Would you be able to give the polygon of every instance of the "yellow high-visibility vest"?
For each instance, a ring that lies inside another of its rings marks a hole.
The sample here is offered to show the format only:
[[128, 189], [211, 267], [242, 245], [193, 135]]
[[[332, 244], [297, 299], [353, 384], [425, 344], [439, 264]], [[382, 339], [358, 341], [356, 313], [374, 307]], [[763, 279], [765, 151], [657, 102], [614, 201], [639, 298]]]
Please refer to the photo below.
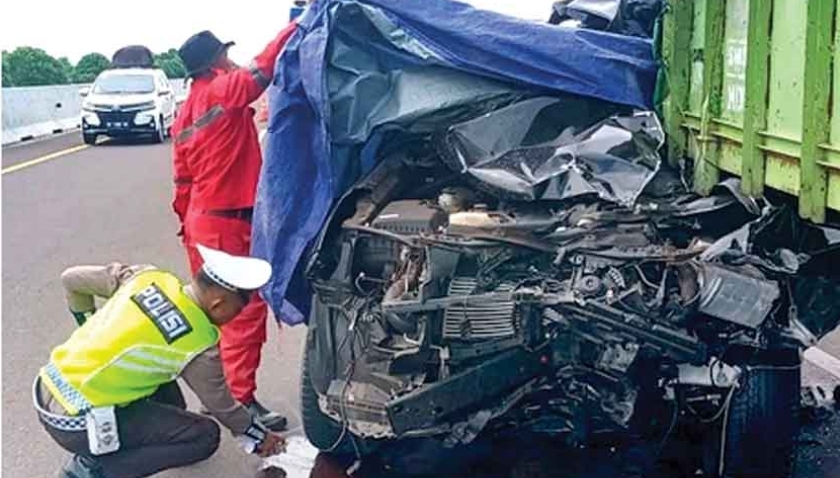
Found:
[[91, 408], [114, 405], [121, 406], [152, 395], [160, 385], [173, 381], [193, 358], [216, 344], [219, 339], [219, 330], [199, 307], [184, 291], [180, 280], [170, 273], [158, 270], [150, 270], [139, 274], [124, 285], [64, 343], [52, 351], [50, 361], [40, 372], [41, 380], [61, 405], [72, 415], [83, 413]]

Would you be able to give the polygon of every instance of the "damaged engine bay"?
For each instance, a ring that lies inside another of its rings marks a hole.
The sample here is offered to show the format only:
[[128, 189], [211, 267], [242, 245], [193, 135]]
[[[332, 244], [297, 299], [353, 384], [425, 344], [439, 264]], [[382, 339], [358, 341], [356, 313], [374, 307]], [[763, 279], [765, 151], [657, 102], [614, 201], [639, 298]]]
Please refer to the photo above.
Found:
[[[736, 179], [725, 180], [707, 197], [691, 194], [685, 180], [659, 157], [665, 137], [655, 113], [613, 109], [569, 116], [566, 98], [540, 96], [514, 100], [480, 116], [460, 120], [433, 134], [404, 137], [337, 205], [308, 267], [315, 294], [305, 366], [320, 410], [341, 433], [311, 440], [322, 449], [336, 448], [342, 439], [382, 441], [430, 437], [452, 447], [469, 443], [482, 433], [522, 430], [567, 438], [570, 443], [584, 443], [594, 435], [640, 429], [634, 418], [649, 396], [666, 404], [666, 415], [707, 423], [724, 418], [750, 370], [756, 367], [799, 367], [799, 351], [812, 345], [840, 323], [840, 276], [829, 264], [840, 265], [840, 231], [801, 222], [791, 210], [742, 195]], [[656, 436], [665, 441], [674, 425], [666, 420]], [[799, 383], [790, 392], [798, 399]]]

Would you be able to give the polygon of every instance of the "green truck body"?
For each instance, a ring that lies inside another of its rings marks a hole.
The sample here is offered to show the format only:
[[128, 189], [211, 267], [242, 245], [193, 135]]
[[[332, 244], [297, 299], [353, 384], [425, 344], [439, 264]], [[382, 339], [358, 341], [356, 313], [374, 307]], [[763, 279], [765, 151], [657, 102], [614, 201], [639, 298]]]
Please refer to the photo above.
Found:
[[840, 35], [835, 35], [835, 24], [840, 24], [840, 0], [671, 0], [663, 22], [662, 54], [669, 92], [662, 109], [669, 137], [669, 160], [675, 162], [687, 157], [693, 160], [695, 189], [705, 193], [726, 173], [740, 176], [745, 193], [760, 195], [769, 187], [798, 197], [800, 216], [824, 223], [829, 210], [840, 211], [840, 58]]

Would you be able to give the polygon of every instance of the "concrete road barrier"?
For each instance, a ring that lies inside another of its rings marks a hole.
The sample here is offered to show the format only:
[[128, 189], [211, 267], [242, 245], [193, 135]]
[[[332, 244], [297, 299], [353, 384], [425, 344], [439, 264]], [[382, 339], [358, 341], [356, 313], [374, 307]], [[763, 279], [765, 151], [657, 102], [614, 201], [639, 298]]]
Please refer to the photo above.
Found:
[[2, 144], [6, 144], [36, 137], [57, 133], [78, 127], [82, 100], [79, 91], [83, 85], [62, 85], [58, 86], [2, 88]]

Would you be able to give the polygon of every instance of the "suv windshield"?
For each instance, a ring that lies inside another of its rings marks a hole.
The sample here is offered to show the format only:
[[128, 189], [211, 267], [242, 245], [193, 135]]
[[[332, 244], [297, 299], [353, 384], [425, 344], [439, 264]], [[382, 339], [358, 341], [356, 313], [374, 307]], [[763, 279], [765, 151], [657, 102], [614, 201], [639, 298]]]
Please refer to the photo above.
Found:
[[93, 93], [104, 94], [133, 94], [152, 93], [155, 89], [154, 80], [153, 76], [144, 74], [133, 74], [131, 75], [112, 75], [103, 77], [96, 81], [93, 89]]

